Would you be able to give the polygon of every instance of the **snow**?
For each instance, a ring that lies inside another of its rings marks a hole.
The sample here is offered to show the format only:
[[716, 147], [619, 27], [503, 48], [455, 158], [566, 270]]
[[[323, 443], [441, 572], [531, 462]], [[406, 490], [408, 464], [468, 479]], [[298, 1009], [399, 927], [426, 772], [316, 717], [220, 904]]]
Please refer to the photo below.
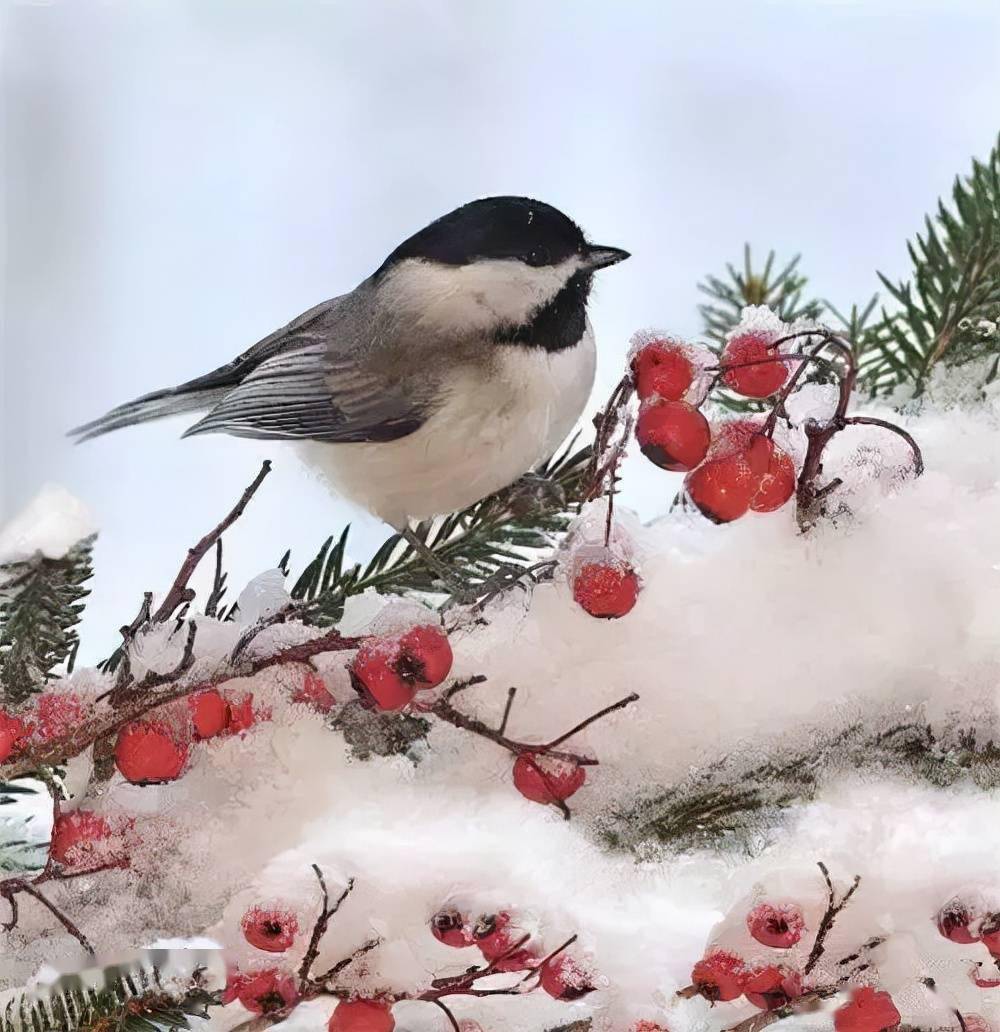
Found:
[[76, 543], [96, 532], [97, 528], [92, 515], [85, 504], [64, 488], [55, 484], [46, 484], [25, 508], [0, 528], [0, 565], [29, 559], [38, 553], [52, 559], [63, 557]]
[[[990, 958], [982, 944], [959, 946], [938, 935], [933, 917], [955, 893], [999, 891], [1000, 803], [962, 778], [940, 788], [879, 768], [822, 769], [817, 796], [726, 849], [613, 851], [597, 834], [610, 813], [725, 759], [737, 770], [776, 752], [809, 754], [818, 741], [860, 721], [872, 734], [905, 721], [929, 722], [946, 742], [960, 728], [975, 727], [980, 743], [997, 735], [1000, 674], [1000, 401], [994, 394], [973, 409], [926, 403], [901, 419], [922, 445], [928, 473], [914, 481], [905, 443], [877, 428], [851, 428], [830, 446], [825, 473], [846, 480], [838, 494], [850, 511], [802, 537], [790, 508], [719, 527], [680, 509], [666, 513], [681, 478], [663, 473], [661, 518], [646, 526], [618, 506], [613, 546], [637, 567], [644, 585], [635, 609], [620, 621], [595, 621], [574, 605], [567, 573], [577, 552], [603, 540], [604, 503], [595, 503], [570, 534], [559, 575], [526, 598], [517, 591], [486, 611], [486, 625], [466, 622], [451, 630], [456, 678], [482, 673], [488, 680], [455, 696], [454, 705], [496, 727], [511, 685], [519, 688], [506, 733], [516, 739], [544, 742], [633, 691], [640, 701], [590, 727], [566, 747], [600, 758], [571, 802], [573, 821], [520, 797], [511, 786], [512, 757], [497, 745], [429, 717], [430, 734], [404, 754], [358, 759], [327, 717], [291, 700], [310, 668], [273, 668], [226, 685], [226, 692], [252, 692], [259, 721], [244, 732], [192, 744], [190, 767], [179, 781], [157, 786], [128, 786], [116, 774], [97, 796], [74, 804], [135, 819], [132, 866], [46, 887], [109, 960], [159, 940], [208, 937], [243, 969], [298, 966], [320, 902], [315, 863], [335, 896], [354, 877], [355, 888], [331, 923], [315, 966], [323, 971], [376, 935], [384, 943], [344, 971], [342, 984], [360, 992], [416, 993], [476, 962], [477, 951], [446, 948], [430, 935], [428, 920], [445, 904], [475, 915], [508, 909], [543, 953], [577, 933], [572, 956], [598, 973], [598, 991], [577, 1002], [558, 1002], [542, 994], [451, 1000], [456, 1015], [489, 1031], [536, 1032], [590, 1016], [596, 1032], [625, 1032], [641, 1018], [680, 1032], [715, 1032], [755, 1013], [746, 1001], [716, 1005], [675, 996], [706, 948], [720, 944], [756, 965], [775, 956], [747, 933], [745, 915], [759, 901], [797, 902], [806, 914], [806, 937], [788, 956], [802, 964], [827, 901], [819, 860], [842, 892], [860, 874], [860, 889], [835, 923], [814, 978], [834, 979], [838, 961], [875, 936], [887, 940], [870, 952], [880, 987], [892, 993], [906, 1024], [957, 1029], [953, 1008], [981, 1014], [1000, 1029], [1000, 989], [977, 989], [968, 972]], [[79, 946], [40, 908], [25, 904], [0, 970], [6, 984], [25, 983], [46, 963], [66, 970], [85, 961]], [[193, 681], [210, 675], [246, 624], [279, 606], [283, 587], [269, 570], [241, 597], [241, 624], [199, 619]], [[434, 617], [417, 603], [367, 594], [350, 601], [341, 626], [345, 633], [388, 633]], [[288, 955], [262, 954], [243, 941], [239, 920], [256, 903], [292, 908], [302, 931]], [[164, 631], [135, 643], [131, 660], [143, 670], [171, 669], [179, 658], [184, 636]], [[400, 1031], [439, 1032], [447, 1026], [438, 1008], [406, 1000], [393, 1009]], [[314, 664], [340, 703], [353, 700], [345, 652], [319, 657]], [[283, 1028], [322, 1030], [333, 1001], [302, 1005]], [[781, 1024], [786, 1029], [831, 1029], [830, 1004]], [[96, 696], [108, 680], [82, 670], [63, 687]], [[294, 624], [268, 630], [261, 649], [310, 635]], [[820, 388], [799, 399], [802, 414], [822, 412], [831, 398]], [[236, 1003], [212, 1020], [212, 1028], [231, 1028], [248, 1016]], [[890, 409], [858, 403], [866, 414], [898, 419]]]

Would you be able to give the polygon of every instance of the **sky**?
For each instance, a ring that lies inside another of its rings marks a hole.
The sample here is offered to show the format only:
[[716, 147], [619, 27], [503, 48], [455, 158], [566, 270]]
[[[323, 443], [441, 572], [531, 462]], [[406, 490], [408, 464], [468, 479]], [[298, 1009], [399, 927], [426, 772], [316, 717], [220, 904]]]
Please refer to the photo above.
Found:
[[[141, 393], [184, 380], [220, 365], [301, 311], [358, 284], [400, 240], [435, 217], [479, 195], [523, 192], [569, 212], [595, 240], [631, 250], [629, 262], [601, 274], [591, 308], [600, 354], [595, 406], [619, 377], [630, 333], [652, 324], [691, 334], [699, 330], [697, 280], [740, 256], [745, 240], [787, 258], [799, 251], [817, 293], [846, 306], [877, 289], [876, 268], [896, 278], [907, 274], [906, 240], [973, 155], [986, 155], [1000, 128], [1000, 6], [993, 0], [737, 0], [601, 2], [597, 0], [417, 0], [409, 3], [230, 0], [39, 0], [3, 6], [4, 256], [0, 412], [0, 521], [17, 513], [46, 482], [61, 483], [89, 505], [101, 530], [81, 658], [105, 655], [147, 589], [164, 591], [188, 548], [229, 508], [266, 456], [276, 468], [246, 516], [225, 538], [232, 583], [237, 587], [292, 548], [292, 568], [301, 569], [325, 537], [352, 521], [354, 557], [363, 558], [389, 531], [328, 493], [283, 445], [213, 436], [180, 441], [184, 418], [124, 431], [77, 448], [64, 432]], [[648, 517], [662, 510], [673, 495], [660, 474], [630, 460], [622, 500]]]

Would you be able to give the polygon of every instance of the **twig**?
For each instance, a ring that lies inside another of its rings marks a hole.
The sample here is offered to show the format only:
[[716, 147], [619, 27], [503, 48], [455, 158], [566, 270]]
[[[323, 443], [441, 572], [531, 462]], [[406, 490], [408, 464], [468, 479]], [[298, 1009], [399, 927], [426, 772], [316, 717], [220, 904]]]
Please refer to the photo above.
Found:
[[320, 868], [315, 863], [311, 865], [319, 883], [322, 894], [322, 904], [320, 913], [314, 925], [310, 941], [298, 973], [300, 989], [305, 987], [309, 981], [309, 973], [312, 965], [318, 955], [320, 943], [328, 927], [330, 919], [335, 915], [344, 901], [353, 889], [354, 885], [354, 878], [349, 879], [346, 887], [332, 906], [329, 905], [329, 896], [325, 880]]
[[[452, 1012], [442, 1000], [434, 998], [431, 1002], [442, 1010], [446, 1016], [454, 1032], [461, 1032], [459, 1024], [456, 1018]], [[965, 1031], [963, 1024], [963, 1032]]]
[[212, 618], [216, 617], [219, 604], [225, 592], [225, 587], [227, 578], [222, 569], [223, 553], [223, 545], [221, 537], [216, 542], [216, 564], [212, 590], [206, 602], [204, 610], [205, 615]]
[[818, 866], [823, 875], [828, 891], [828, 904], [820, 923], [814, 943], [803, 970], [803, 974], [809, 975], [822, 956], [825, 948], [825, 941], [837, 917], [853, 896], [860, 884], [860, 875], [856, 875], [850, 887], [838, 901], [834, 887], [827, 868], [824, 862], [819, 861]]
[[194, 593], [188, 586], [188, 582], [204, 555], [214, 546], [221, 536], [241, 515], [271, 469], [271, 462], [265, 459], [259, 472], [253, 481], [246, 489], [235, 506], [218, 525], [191, 548], [163, 602], [152, 616], [152, 622], [165, 622], [181, 605], [194, 599]]
[[367, 941], [352, 953], [343, 959], [339, 961], [323, 974], [311, 980], [315, 983], [321, 984], [334, 977], [356, 960], [370, 952], [382, 944], [383, 940], [377, 937]]
[[510, 714], [517, 690], [516, 686], [508, 688], [508, 695], [501, 722], [498, 728], [499, 735], [505, 734]]
[[47, 899], [33, 883], [24, 879], [14, 878], [0, 884], [0, 895], [10, 903], [12, 913], [11, 920], [2, 926], [5, 931], [10, 931], [16, 926], [19, 915], [17, 906], [14, 900], [14, 894], [21, 892], [26, 893], [34, 898], [44, 906], [80, 944], [91, 956], [95, 955], [95, 951], [85, 936], [80, 930], [57, 906]]
[[845, 425], [869, 425], [876, 426], [896, 434], [905, 440], [913, 452], [915, 473], [919, 477], [924, 471], [924, 464], [921, 450], [913, 437], [904, 429], [890, 422], [873, 417], [861, 416], [854, 416], [844, 418]]

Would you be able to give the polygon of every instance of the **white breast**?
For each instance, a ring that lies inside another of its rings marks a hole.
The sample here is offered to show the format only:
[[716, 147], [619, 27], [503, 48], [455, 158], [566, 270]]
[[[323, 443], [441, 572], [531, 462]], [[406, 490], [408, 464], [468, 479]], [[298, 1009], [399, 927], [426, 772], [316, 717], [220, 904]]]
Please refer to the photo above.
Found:
[[450, 513], [466, 507], [509, 484], [555, 452], [581, 416], [593, 386], [596, 355], [590, 323], [577, 346], [553, 354], [537, 348], [508, 345], [499, 347], [499, 359], [490, 380], [484, 382], [482, 373], [467, 369], [455, 376], [447, 402], [416, 432], [395, 442], [338, 445], [310, 442], [300, 446], [304, 459], [319, 470], [339, 492], [399, 529], [409, 521]]

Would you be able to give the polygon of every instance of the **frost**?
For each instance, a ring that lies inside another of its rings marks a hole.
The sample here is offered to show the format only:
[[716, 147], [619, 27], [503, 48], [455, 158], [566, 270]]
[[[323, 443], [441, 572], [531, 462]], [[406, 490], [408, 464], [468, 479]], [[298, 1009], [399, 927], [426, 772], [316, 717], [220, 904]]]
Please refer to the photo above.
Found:
[[63, 487], [48, 483], [25, 508], [0, 528], [0, 564], [26, 560], [39, 553], [50, 559], [61, 558], [78, 542], [96, 532], [97, 528], [92, 515], [84, 504]]
[[237, 598], [238, 620], [244, 625], [250, 625], [279, 611], [290, 602], [291, 597], [285, 588], [285, 576], [280, 569], [273, 569], [264, 572], [252, 579]]

